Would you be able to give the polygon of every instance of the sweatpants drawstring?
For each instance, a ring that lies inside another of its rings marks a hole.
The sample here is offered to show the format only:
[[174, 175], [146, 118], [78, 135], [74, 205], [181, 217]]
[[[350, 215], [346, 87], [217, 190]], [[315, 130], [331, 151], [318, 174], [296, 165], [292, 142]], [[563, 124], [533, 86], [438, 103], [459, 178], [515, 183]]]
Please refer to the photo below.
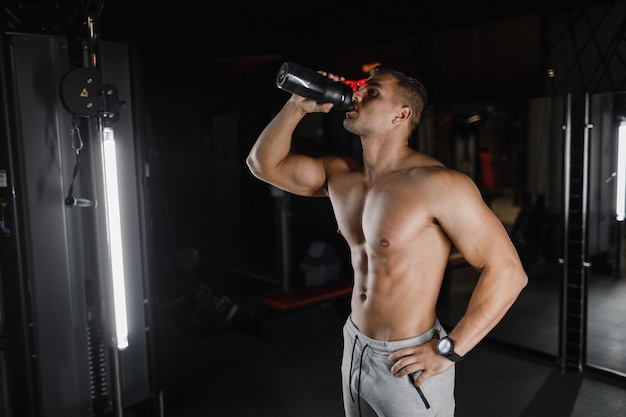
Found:
[[[359, 400], [358, 404], [359, 414], [360, 417], [361, 413], [361, 405], [360, 396], [362, 365], [364, 354], [369, 345], [365, 345], [362, 350], [360, 355], [359, 362], [359, 371], [357, 384], [357, 399]], [[351, 359], [348, 377], [348, 387], [350, 394], [351, 399], [354, 404], [355, 400], [353, 395], [351, 382], [354, 359], [355, 348], [358, 342], [358, 336], [355, 336], [352, 349], [351, 355]]]
[[358, 405], [359, 412], [359, 416], [361, 416], [361, 397], [360, 395], [361, 381], [362, 363], [365, 350], [369, 347], [369, 345], [365, 345], [361, 352], [361, 355], [359, 365], [358, 385], [357, 392], [357, 396], [359, 400]]

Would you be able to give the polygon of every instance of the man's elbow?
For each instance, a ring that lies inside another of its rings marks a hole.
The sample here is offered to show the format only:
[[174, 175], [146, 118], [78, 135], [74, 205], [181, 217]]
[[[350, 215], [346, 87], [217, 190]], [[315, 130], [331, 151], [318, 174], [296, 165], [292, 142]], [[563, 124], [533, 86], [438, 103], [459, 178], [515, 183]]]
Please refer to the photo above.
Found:
[[526, 287], [529, 281], [528, 276], [521, 263], [517, 263], [513, 268], [513, 272], [512, 274], [515, 279], [516, 285], [520, 292]]
[[261, 178], [263, 173], [262, 164], [251, 154], [249, 154], [246, 159], [245, 162], [248, 168], [253, 175], [257, 177]]

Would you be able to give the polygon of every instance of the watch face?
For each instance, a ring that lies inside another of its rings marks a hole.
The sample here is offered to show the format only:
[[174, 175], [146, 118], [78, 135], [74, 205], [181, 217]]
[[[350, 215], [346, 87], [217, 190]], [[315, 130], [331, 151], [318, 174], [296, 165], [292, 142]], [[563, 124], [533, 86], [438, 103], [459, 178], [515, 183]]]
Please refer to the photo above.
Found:
[[438, 349], [440, 353], [445, 355], [446, 354], [450, 352], [452, 348], [452, 344], [449, 338], [443, 338], [439, 341], [438, 345]]

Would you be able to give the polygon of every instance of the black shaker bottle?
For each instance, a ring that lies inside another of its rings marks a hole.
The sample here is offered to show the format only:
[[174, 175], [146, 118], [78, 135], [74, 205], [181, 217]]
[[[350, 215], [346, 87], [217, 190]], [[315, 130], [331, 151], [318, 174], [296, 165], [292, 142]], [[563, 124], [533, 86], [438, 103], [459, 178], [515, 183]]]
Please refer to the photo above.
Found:
[[347, 111], [353, 108], [352, 98], [353, 90], [348, 84], [338, 81], [334, 81], [320, 74], [315, 71], [289, 61], [281, 65], [277, 75], [276, 82], [278, 88], [291, 93], [299, 95], [306, 98], [312, 99], [320, 103], [332, 102], [336, 111]]

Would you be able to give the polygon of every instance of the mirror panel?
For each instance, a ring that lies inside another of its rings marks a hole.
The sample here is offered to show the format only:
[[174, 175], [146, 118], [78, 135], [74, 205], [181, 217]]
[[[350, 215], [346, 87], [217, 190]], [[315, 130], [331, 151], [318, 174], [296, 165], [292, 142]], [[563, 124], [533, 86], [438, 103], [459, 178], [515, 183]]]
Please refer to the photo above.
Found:
[[589, 230], [588, 253], [590, 264], [588, 279], [587, 348], [587, 365], [621, 374], [626, 376], [626, 294], [626, 280], [624, 272], [624, 221], [623, 210], [626, 188], [622, 179], [626, 176], [626, 92], [591, 95], [590, 110], [592, 126], [590, 130], [589, 203]]

